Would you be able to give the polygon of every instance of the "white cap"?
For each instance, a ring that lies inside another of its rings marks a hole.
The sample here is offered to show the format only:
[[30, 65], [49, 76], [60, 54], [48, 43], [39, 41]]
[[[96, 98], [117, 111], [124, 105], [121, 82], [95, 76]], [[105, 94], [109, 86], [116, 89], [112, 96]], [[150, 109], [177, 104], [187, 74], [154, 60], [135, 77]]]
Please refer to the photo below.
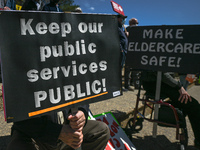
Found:
[[77, 12], [82, 12], [82, 9], [79, 7], [78, 7], [74, 10]]

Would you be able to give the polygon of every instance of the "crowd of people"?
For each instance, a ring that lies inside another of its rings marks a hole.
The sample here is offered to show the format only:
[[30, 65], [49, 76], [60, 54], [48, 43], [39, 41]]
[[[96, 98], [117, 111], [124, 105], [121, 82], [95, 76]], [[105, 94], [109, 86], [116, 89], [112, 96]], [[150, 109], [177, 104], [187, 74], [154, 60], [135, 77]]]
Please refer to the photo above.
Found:
[[[83, 150], [103, 150], [107, 144], [110, 134], [108, 126], [102, 122], [92, 120], [88, 120], [89, 105], [79, 106], [77, 113], [73, 114], [67, 109], [64, 111], [56, 113], [51, 113], [47, 115], [14, 123], [12, 127], [12, 136], [7, 148], [9, 150], [15, 150], [22, 149], [20, 150], [35, 149], [45, 149], [43, 150], [63, 149], [67, 150], [79, 148], [81, 146]], [[163, 95], [168, 97], [172, 100], [172, 104], [176, 107], [182, 109], [185, 115], [188, 115], [194, 133], [195, 139], [194, 143], [196, 147], [200, 149], [200, 105], [197, 100], [190, 96], [184, 88], [179, 81], [175, 80], [169, 73], [162, 73], [161, 92], [161, 96]], [[152, 71], [148, 71], [136, 72], [130, 67], [125, 64], [126, 57], [128, 54], [127, 47], [128, 49], [128, 38], [130, 29], [136, 27], [139, 23], [137, 19], [133, 18], [129, 20], [129, 25], [126, 29], [124, 26], [125, 20], [128, 17], [120, 14], [118, 16], [118, 27], [120, 43], [121, 61], [121, 70], [122, 72], [124, 67], [124, 86], [123, 91], [131, 91], [135, 90], [130, 86], [134, 84], [133, 80], [136, 78], [136, 74], [141, 73], [142, 83], [144, 90], [155, 93], [156, 85], [157, 73]], [[26, 0], [22, 7], [22, 10], [49, 11], [62, 12], [58, 4], [59, 0], [50, 0], [50, 3], [46, 4], [40, 0]], [[6, 4], [1, 0], [0, 3], [0, 10], [14, 10], [16, 9], [14, 0], [7, 0]], [[82, 13], [80, 6], [73, 11], [78, 13]]]

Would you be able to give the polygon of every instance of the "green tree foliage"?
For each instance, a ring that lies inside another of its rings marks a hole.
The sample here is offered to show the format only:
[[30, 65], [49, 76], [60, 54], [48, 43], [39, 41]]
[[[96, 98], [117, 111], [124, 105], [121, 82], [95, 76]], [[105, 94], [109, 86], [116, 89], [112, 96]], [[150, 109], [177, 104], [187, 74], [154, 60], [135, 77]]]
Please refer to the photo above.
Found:
[[76, 10], [74, 9], [80, 6], [75, 4], [74, 5], [74, 0], [60, 0], [59, 2], [61, 10], [69, 12]]

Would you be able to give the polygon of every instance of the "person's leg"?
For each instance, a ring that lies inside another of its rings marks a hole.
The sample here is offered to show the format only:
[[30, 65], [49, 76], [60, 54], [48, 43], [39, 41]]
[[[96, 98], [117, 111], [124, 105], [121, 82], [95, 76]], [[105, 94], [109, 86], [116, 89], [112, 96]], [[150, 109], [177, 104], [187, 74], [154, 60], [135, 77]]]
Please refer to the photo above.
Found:
[[[171, 103], [174, 107], [178, 108], [183, 111], [186, 116], [187, 114], [190, 121], [194, 134], [196, 142], [199, 143], [200, 143], [200, 109], [200, 105], [196, 99], [192, 98], [192, 102], [188, 102], [187, 104], [183, 103], [182, 104], [179, 100], [178, 102], [179, 95], [180, 97], [179, 91], [171, 87], [166, 84], [162, 84], [161, 87], [161, 91], [160, 95], [169, 97], [172, 101]], [[147, 83], [143, 83], [143, 85], [144, 89], [155, 93], [155, 87], [156, 87], [155, 83], [151, 82]]]
[[56, 145], [54, 146], [49, 145], [33, 139], [34, 138], [31, 138], [20, 132], [16, 130], [13, 130], [13, 131], [9, 144], [8, 142], [7, 150], [54, 150], [56, 149]]
[[7, 147], [7, 150], [37, 150], [32, 139], [19, 132], [15, 130], [14, 130], [9, 143]]
[[121, 52], [121, 71], [123, 69], [125, 62], [126, 58], [126, 54], [123, 52]]
[[62, 142], [61, 141], [58, 145], [57, 149], [55, 150], [75, 150], [66, 144]]
[[109, 128], [104, 122], [92, 120], [88, 120], [87, 125], [84, 127], [83, 132], [84, 136], [84, 140], [82, 146], [82, 150], [104, 150], [110, 137], [110, 133]]
[[198, 101], [192, 97], [192, 102], [188, 101], [187, 104], [183, 103], [181, 103], [178, 99], [180, 95], [178, 91], [179, 90], [173, 89], [175, 88], [170, 88], [165, 85], [161, 87], [161, 93], [163, 93], [163, 92], [172, 100], [171, 104], [175, 107], [180, 109], [180, 111], [181, 109], [186, 116], [187, 114], [190, 121], [193, 131], [195, 138], [195, 139], [199, 144], [200, 142], [200, 110], [200, 105]]
[[125, 65], [124, 78], [124, 85], [125, 89], [127, 89], [128, 90], [130, 82], [130, 68]]
[[199, 143], [199, 147], [200, 145], [200, 105], [198, 101], [196, 99], [192, 98], [192, 102], [189, 101], [187, 104], [183, 103], [181, 103], [181, 102], [177, 100], [178, 101], [172, 101], [172, 104], [173, 106], [183, 110], [184, 114], [188, 115], [188, 117], [190, 121], [193, 131], [195, 138], [196, 143]]

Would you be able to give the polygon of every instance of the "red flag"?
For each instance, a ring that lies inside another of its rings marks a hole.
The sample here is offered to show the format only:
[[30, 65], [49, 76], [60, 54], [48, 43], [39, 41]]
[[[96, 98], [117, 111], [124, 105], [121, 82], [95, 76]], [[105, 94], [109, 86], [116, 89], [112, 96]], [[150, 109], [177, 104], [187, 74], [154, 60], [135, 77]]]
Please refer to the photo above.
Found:
[[124, 16], [125, 16], [122, 6], [111, 0], [111, 4], [114, 11]]

